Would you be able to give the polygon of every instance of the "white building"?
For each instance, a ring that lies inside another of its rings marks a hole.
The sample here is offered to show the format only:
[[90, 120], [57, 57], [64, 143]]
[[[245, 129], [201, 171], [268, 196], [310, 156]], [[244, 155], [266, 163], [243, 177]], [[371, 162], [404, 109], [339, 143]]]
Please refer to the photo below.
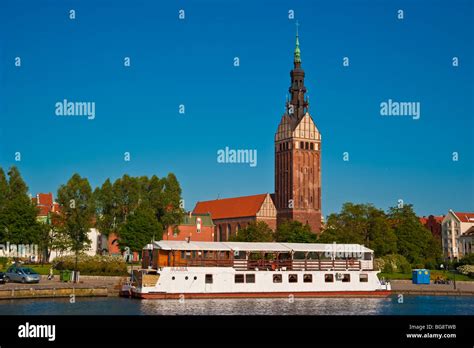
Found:
[[470, 227], [460, 238], [460, 243], [463, 256], [471, 253], [474, 253], [474, 227]]
[[442, 245], [444, 257], [451, 260], [463, 258], [464, 253], [463, 246], [460, 239], [470, 228], [474, 226], [474, 213], [455, 212], [450, 209], [448, 213], [444, 218], [442, 222]]

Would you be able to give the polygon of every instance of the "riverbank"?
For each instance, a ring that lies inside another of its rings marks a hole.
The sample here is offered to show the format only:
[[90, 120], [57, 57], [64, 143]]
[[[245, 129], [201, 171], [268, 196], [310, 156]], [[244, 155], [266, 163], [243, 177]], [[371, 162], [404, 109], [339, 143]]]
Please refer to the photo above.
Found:
[[109, 277], [101, 276], [80, 276], [80, 283], [60, 282], [58, 275], [52, 280], [48, 280], [46, 276], [42, 276], [40, 283], [34, 284], [8, 283], [0, 286], [0, 300], [5, 299], [51, 298], [62, 297], [69, 297], [73, 295], [77, 297], [95, 297], [118, 296], [121, 285], [128, 277], [117, 277], [113, 276]]

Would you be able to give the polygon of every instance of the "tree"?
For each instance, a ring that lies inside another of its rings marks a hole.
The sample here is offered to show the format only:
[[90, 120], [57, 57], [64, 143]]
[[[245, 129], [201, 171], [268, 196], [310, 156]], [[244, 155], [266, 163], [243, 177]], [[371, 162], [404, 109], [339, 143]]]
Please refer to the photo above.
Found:
[[74, 174], [65, 185], [60, 186], [57, 196], [58, 202], [61, 206], [61, 227], [66, 235], [71, 239], [72, 247], [76, 257], [76, 265], [75, 270], [77, 270], [77, 261], [79, 253], [89, 247], [91, 242], [88, 237], [88, 231], [93, 225], [93, 221], [95, 208], [92, 190], [87, 178], [82, 178], [79, 174]]
[[442, 251], [439, 243], [427, 229], [423, 226], [413, 210], [413, 205], [406, 204], [400, 207], [391, 207], [389, 210], [389, 218], [392, 224], [397, 240], [398, 253], [404, 256], [413, 265], [435, 262], [440, 256]]
[[139, 252], [146, 244], [150, 243], [153, 238], [161, 239], [163, 232], [163, 226], [157, 221], [154, 210], [146, 204], [142, 204], [132, 213], [129, 216], [126, 223], [119, 229], [119, 246], [123, 251], [127, 246], [132, 251]]
[[96, 208], [97, 222], [97, 226], [100, 231], [106, 235], [116, 231], [116, 219], [118, 214], [116, 198], [112, 183], [107, 179], [100, 188], [96, 188], [94, 192], [94, 197]]
[[180, 223], [183, 217], [184, 213], [182, 206], [181, 189], [178, 181], [175, 175], [171, 173], [169, 173], [166, 178], [163, 179], [163, 186], [162, 203], [161, 210], [158, 210], [158, 218], [161, 223], [166, 231], [169, 227]]
[[396, 237], [384, 211], [376, 208], [370, 204], [354, 204], [349, 202], [344, 204], [340, 213], [332, 214], [328, 217], [326, 227], [319, 239], [320, 242], [329, 243], [333, 242], [350, 244], [351, 243], [364, 245], [374, 250], [375, 256], [381, 256], [397, 252]]
[[270, 228], [265, 222], [261, 221], [255, 221], [250, 223], [243, 229], [239, 230], [237, 234], [232, 236], [229, 238], [231, 241], [244, 242], [273, 242], [273, 232]]
[[0, 198], [0, 238], [1, 242], [8, 242], [16, 244], [29, 244], [38, 242], [41, 227], [37, 220], [37, 210], [35, 206], [32, 202], [28, 194], [28, 188], [25, 182], [24, 182], [18, 169], [13, 166], [8, 173], [8, 188], [6, 184], [6, 179], [2, 170], [0, 173], [0, 193], [2, 198]]
[[282, 223], [278, 226], [276, 231], [275, 238], [277, 242], [298, 243], [313, 243], [317, 241], [317, 237], [316, 234], [312, 233], [309, 225], [307, 224], [303, 225], [301, 222], [294, 220], [287, 220]]

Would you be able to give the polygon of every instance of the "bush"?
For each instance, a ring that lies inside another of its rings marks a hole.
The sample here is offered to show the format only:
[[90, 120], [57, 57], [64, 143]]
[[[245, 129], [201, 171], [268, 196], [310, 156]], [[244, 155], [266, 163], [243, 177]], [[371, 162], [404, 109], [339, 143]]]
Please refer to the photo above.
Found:
[[[94, 275], [117, 276], [128, 275], [127, 266], [123, 258], [115, 256], [99, 256], [101, 255], [92, 256], [81, 254], [83, 255], [79, 255], [77, 268], [80, 273], [84, 275]], [[54, 268], [61, 270], [74, 270], [75, 264], [75, 255], [70, 255], [61, 257], [55, 258], [53, 262]]]
[[462, 265], [463, 266], [459, 266], [457, 269], [458, 272], [464, 275], [468, 275], [470, 277], [474, 277], [474, 265]]
[[411, 266], [404, 256], [397, 254], [392, 254], [381, 257], [383, 258], [376, 259], [375, 263], [376, 267], [381, 269], [383, 273], [410, 273], [411, 269]]
[[10, 258], [6, 257], [0, 257], [0, 270], [5, 269], [9, 266], [11, 262]]
[[471, 253], [464, 256], [464, 257], [457, 262], [455, 263], [455, 267], [466, 265], [474, 265], [474, 253]]

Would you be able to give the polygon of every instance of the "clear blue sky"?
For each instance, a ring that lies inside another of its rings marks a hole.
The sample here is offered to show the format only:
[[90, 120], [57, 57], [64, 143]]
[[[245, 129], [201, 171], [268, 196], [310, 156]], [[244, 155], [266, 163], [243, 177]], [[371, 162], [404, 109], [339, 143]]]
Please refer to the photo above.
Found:
[[[295, 22], [288, 19], [288, 10], [293, 9], [300, 24], [300, 41], [312, 116], [323, 136], [322, 170], [324, 215], [338, 211], [344, 201], [370, 202], [384, 209], [396, 204], [398, 199], [414, 204], [418, 215], [443, 214], [449, 210], [474, 211], [474, 55], [474, 2], [469, 0], [431, 1], [366, 1], [360, 0], [326, 1], [124, 1], [118, 0], [38, 1], [2, 0], [0, 7], [0, 166], [18, 165], [32, 193], [54, 191], [75, 172], [87, 177], [93, 186], [99, 185], [107, 178], [115, 179], [123, 174], [163, 176], [174, 171], [182, 185], [186, 208], [191, 209], [198, 200], [273, 192], [274, 178], [273, 138], [284, 109], [294, 46]], [[96, 102], [95, 120], [55, 116], [55, 102], [64, 100]], [[379, 104], [387, 100], [421, 102], [421, 119], [379, 116]], [[227, 147], [238, 149], [257, 149], [258, 166], [217, 163], [217, 150]], [[396, 18], [398, 8], [405, 11], [405, 19], [401, 21]], [[131, 57], [131, 68], [123, 68], [123, 58]], [[342, 67], [343, 56], [350, 57], [350, 68]], [[178, 20], [178, 9], [185, 9], [186, 20]], [[452, 68], [452, 56], [459, 57], [459, 67]], [[14, 59], [21, 56], [22, 68], [14, 67]], [[131, 153], [131, 162], [125, 162], [122, 155], [127, 151]], [[69, 9], [76, 10], [76, 20], [69, 20]], [[185, 116], [178, 113], [178, 104], [185, 104]], [[22, 162], [14, 162], [14, 154], [21, 151]], [[233, 67], [233, 57], [240, 57], [240, 67]], [[452, 152], [459, 152], [459, 161], [452, 162]], [[344, 151], [349, 152], [350, 162], [343, 162]]]

